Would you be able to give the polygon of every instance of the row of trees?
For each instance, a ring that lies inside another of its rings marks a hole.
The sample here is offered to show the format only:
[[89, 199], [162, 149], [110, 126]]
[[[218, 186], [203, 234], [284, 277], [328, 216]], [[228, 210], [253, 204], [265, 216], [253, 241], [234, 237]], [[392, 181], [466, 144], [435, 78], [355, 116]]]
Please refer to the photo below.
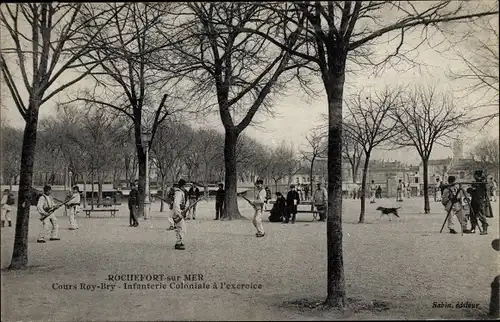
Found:
[[[98, 104], [126, 117], [132, 130], [139, 167], [139, 190], [144, 201], [145, 149], [141, 136], [144, 127], [151, 131], [153, 145], [160, 124], [177, 113], [217, 111], [224, 128], [224, 163], [227, 211], [231, 218], [241, 218], [236, 201], [237, 162], [236, 145], [243, 131], [252, 123], [257, 112], [271, 112], [272, 101], [297, 81], [305, 90], [312, 80], [319, 78], [324, 86], [328, 104], [328, 185], [329, 203], [327, 232], [328, 254], [328, 293], [326, 304], [341, 307], [346, 303], [342, 248], [342, 169], [343, 96], [348, 64], [383, 66], [405, 56], [405, 35], [416, 29], [429, 29], [444, 23], [459, 22], [499, 14], [497, 9], [477, 7], [466, 2], [444, 2], [419, 4], [395, 2], [304, 2], [288, 3], [116, 3], [96, 4], [70, 3], [9, 4], [1, 6], [0, 21], [9, 38], [2, 49], [0, 66], [12, 99], [25, 121], [21, 159], [19, 203], [14, 247], [11, 268], [26, 267], [30, 195], [37, 138], [39, 108], [83, 79], [92, 83], [85, 91], [78, 91], [72, 100]], [[384, 35], [395, 36], [401, 41], [389, 43], [389, 53], [383, 58], [374, 49]]]
[[[117, 117], [105, 109], [93, 107], [86, 108], [78, 108], [74, 105], [62, 105], [55, 115], [41, 121], [39, 132], [39, 141], [36, 148], [37, 157], [34, 168], [34, 181], [55, 184], [55, 176], [67, 171], [71, 174], [71, 183], [97, 183], [98, 203], [102, 200], [102, 187], [105, 182], [112, 182], [117, 187], [123, 179], [128, 183], [136, 179], [138, 168], [138, 160], [133, 148], [134, 141], [131, 135], [131, 130], [123, 118]], [[158, 128], [155, 140], [151, 148], [150, 167], [155, 169], [161, 191], [165, 193], [167, 186], [181, 177], [203, 184], [224, 181], [224, 135], [213, 129], [195, 129], [182, 122], [163, 122]], [[253, 180], [258, 177], [270, 180], [276, 184], [287, 176], [290, 181], [291, 176], [300, 170], [303, 165], [293, 147], [283, 142], [278, 147], [270, 147], [243, 135], [238, 138], [236, 149], [238, 174], [241, 179]], [[22, 131], [5, 125], [2, 129], [4, 143], [3, 147], [4, 151], [3, 158], [5, 165], [3, 172], [4, 183], [16, 183], [19, 174]]]

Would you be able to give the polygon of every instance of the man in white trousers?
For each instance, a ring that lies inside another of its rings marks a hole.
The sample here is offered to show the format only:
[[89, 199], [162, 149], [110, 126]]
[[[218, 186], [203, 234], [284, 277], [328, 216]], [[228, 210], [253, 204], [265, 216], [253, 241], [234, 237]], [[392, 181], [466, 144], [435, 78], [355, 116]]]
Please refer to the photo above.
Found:
[[[50, 228], [49, 223], [53, 226], [50, 233], [50, 240], [52, 241], [61, 240], [58, 236], [58, 230], [59, 228], [55, 214], [56, 213], [52, 213], [42, 221], [42, 229], [37, 240], [38, 243], [46, 243], [45, 238], [48, 234]], [[37, 205], [37, 209], [40, 215], [40, 219], [46, 216], [51, 209], [56, 205], [51, 195], [51, 186], [47, 185], [43, 188], [44, 194], [39, 198]]]
[[182, 179], [180, 179], [177, 186], [174, 190], [173, 213], [172, 218], [174, 222], [176, 235], [176, 239], [175, 250], [184, 250], [185, 246], [183, 242], [186, 231], [186, 224], [184, 219], [183, 212], [186, 208], [186, 201], [187, 197], [183, 189], [186, 182]]
[[80, 205], [81, 201], [80, 192], [78, 186], [77, 187], [76, 185], [72, 187], [72, 193], [71, 198], [68, 202], [69, 222], [69, 226], [70, 224], [69, 230], [75, 230], [79, 228], [78, 224], [76, 220], [76, 217], [80, 210]]
[[254, 201], [253, 200], [252, 204], [255, 210], [253, 220], [253, 224], [257, 230], [256, 237], [264, 237], [265, 234], [262, 222], [262, 218], [263, 210], [266, 198], [266, 192], [263, 186], [263, 180], [259, 179], [255, 183], [257, 190]]

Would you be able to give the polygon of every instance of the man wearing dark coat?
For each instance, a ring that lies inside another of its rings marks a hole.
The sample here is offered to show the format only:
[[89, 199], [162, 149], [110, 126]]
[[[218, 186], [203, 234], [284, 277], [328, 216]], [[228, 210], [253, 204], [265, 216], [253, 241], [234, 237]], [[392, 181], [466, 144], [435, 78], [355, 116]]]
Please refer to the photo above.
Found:
[[223, 217], [224, 209], [224, 203], [225, 195], [224, 186], [221, 182], [218, 186], [219, 186], [219, 188], [216, 192], [216, 202], [215, 206], [216, 210], [216, 218], [213, 220], [218, 220]]
[[291, 223], [294, 224], [295, 222], [297, 211], [297, 207], [300, 202], [300, 198], [299, 194], [295, 189], [295, 185], [292, 184], [290, 187], [291, 190], [288, 193], [286, 199], [286, 215], [284, 223], [289, 223], [290, 221], [290, 217], [292, 218]]
[[137, 220], [138, 209], [139, 205], [139, 192], [136, 187], [136, 185], [133, 181], [131, 184], [131, 189], [128, 200], [128, 205], [130, 213], [129, 222], [131, 227], [137, 227], [139, 224]]
[[481, 235], [487, 235], [487, 230], [488, 224], [485, 216], [487, 208], [487, 185], [482, 170], [478, 170], [474, 172], [474, 177], [475, 181], [467, 191], [471, 196], [471, 210], [470, 214], [471, 228], [470, 233], [475, 233], [475, 229], [478, 224], [478, 220], [480, 221], [482, 226], [482, 230]]

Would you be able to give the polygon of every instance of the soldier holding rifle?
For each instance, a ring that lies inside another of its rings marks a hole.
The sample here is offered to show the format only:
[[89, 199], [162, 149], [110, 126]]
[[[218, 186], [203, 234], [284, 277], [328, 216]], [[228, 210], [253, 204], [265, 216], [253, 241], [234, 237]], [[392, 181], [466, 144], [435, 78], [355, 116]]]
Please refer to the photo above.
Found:
[[448, 176], [448, 186], [444, 189], [442, 199], [442, 203], [445, 207], [445, 209], [449, 214], [447, 218], [449, 232], [452, 234], [457, 234], [454, 224], [454, 218], [455, 216], [458, 220], [462, 228], [462, 232], [466, 232], [466, 223], [463, 212], [463, 207], [460, 201], [459, 202], [461, 192], [459, 187], [455, 183], [455, 176]]
[[487, 190], [487, 186], [485, 178], [482, 170], [476, 170], [474, 173], [475, 182], [472, 183], [471, 187], [466, 190], [471, 196], [471, 211], [470, 213], [471, 229], [468, 233], [475, 233], [475, 229], [478, 224], [478, 219], [481, 223], [482, 227], [481, 235], [487, 235], [487, 230], [488, 224], [485, 216], [487, 208], [487, 197], [488, 199]]
[[52, 241], [61, 240], [58, 236], [58, 231], [59, 227], [57, 221], [54, 211], [59, 207], [55, 205], [55, 203], [51, 195], [51, 186], [47, 185], [43, 188], [44, 194], [38, 199], [37, 209], [40, 215], [40, 219], [42, 222], [42, 230], [37, 240], [38, 243], [46, 243], [45, 238], [48, 233], [49, 225], [49, 221], [52, 226], [50, 234], [50, 240]]

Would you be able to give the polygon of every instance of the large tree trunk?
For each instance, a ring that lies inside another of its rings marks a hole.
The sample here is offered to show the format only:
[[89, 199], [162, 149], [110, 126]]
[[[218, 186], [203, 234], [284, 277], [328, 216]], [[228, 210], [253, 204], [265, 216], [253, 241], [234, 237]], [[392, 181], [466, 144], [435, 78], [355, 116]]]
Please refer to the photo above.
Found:
[[38, 112], [38, 108], [34, 108], [30, 105], [29, 110], [30, 112], [28, 121], [26, 123], [24, 133], [21, 159], [20, 176], [16, 224], [13, 251], [11, 263], [8, 269], [18, 269], [25, 268], [28, 263], [28, 237], [30, 209], [32, 200], [32, 191], [31, 191], [37, 134]]
[[240, 219], [244, 218], [239, 211], [237, 201], [237, 175], [236, 144], [239, 133], [234, 130], [230, 130], [226, 129], [225, 134], [224, 159], [225, 159], [225, 219]]
[[98, 198], [97, 203], [98, 205], [102, 204], [102, 184], [103, 180], [102, 177], [102, 173], [98, 173]]
[[335, 70], [331, 70], [328, 79], [324, 79], [328, 100], [328, 201], [327, 230], [327, 296], [325, 304], [332, 307], [344, 307], [346, 302], [344, 268], [343, 261], [342, 206], [342, 156], [341, 152], [342, 146], [342, 111], [343, 89], [345, 77], [344, 70], [346, 59], [346, 54], [339, 52], [337, 53], [329, 53], [331, 59], [335, 59]]
[[358, 223], [364, 223], [365, 215], [365, 211], [366, 205], [365, 207], [366, 201], [365, 195], [366, 189], [366, 182], [369, 163], [370, 152], [366, 154], [366, 155], [364, 164], [362, 177], [361, 194], [360, 198], [361, 202], [361, 206], [360, 215]]
[[95, 179], [94, 178], [94, 170], [92, 170], [91, 175], [91, 208], [93, 211], [94, 207], [94, 198], [95, 192], [94, 183]]
[[[311, 201], [312, 201], [314, 192], [313, 185], [313, 173], [315, 157], [314, 155], [312, 159], [311, 158], [310, 175], [310, 197]], [[314, 210], [314, 206], [313, 202], [311, 202], [311, 206], [310, 208], [312, 212]]]
[[428, 188], [428, 158], [422, 158], [423, 167], [423, 171], [424, 195], [424, 213], [426, 214], [430, 213], [429, 193]]

